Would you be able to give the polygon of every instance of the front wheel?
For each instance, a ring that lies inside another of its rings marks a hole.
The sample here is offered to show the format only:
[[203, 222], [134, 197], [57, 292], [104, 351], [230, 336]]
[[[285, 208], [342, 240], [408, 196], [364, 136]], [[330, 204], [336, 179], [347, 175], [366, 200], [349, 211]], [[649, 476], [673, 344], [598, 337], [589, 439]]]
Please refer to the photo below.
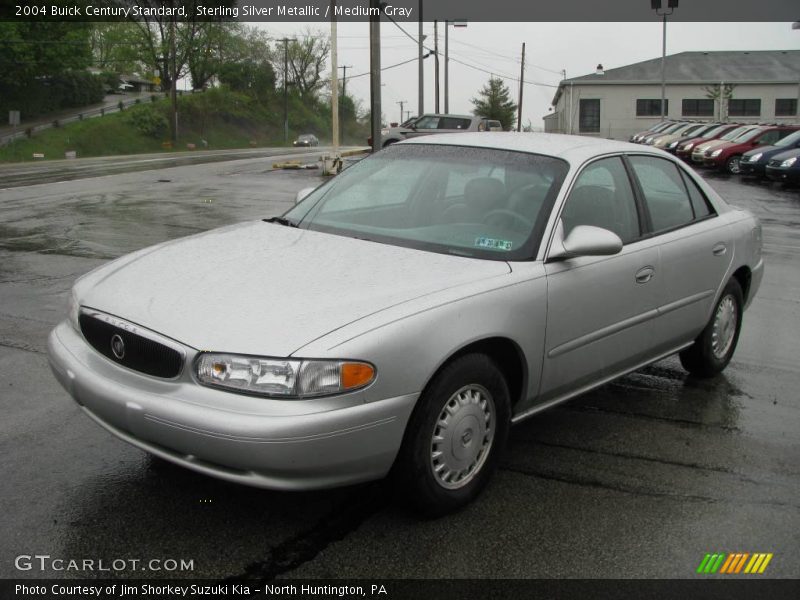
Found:
[[737, 155], [729, 158], [726, 163], [726, 169], [728, 173], [733, 174], [739, 174], [741, 171], [740, 162], [742, 157]]
[[735, 350], [740, 332], [743, 308], [743, 296], [740, 284], [733, 278], [725, 287], [714, 309], [710, 321], [695, 341], [693, 345], [680, 353], [680, 360], [685, 369], [699, 377], [712, 377], [723, 371], [731, 359]]
[[498, 459], [506, 442], [510, 421], [510, 404], [508, 388], [504, 377], [491, 358], [482, 354], [469, 354], [458, 358], [444, 367], [429, 384], [421, 396], [410, 420], [396, 466], [396, 478], [402, 489], [418, 510], [431, 517], [440, 516], [461, 508], [473, 500], [485, 486], [496, 468]]

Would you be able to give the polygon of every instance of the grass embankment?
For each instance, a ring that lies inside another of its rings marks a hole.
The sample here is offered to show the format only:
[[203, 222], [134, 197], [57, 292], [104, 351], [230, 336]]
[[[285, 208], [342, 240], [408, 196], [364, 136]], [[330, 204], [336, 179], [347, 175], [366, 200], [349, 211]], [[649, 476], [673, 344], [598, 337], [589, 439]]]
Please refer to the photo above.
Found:
[[[0, 162], [33, 160], [33, 153], [43, 153], [46, 159], [63, 159], [67, 151], [75, 151], [78, 157], [89, 157], [179, 151], [186, 151], [192, 143], [197, 150], [208, 149], [225, 149], [284, 145], [283, 132], [283, 104], [276, 99], [261, 100], [223, 89], [214, 89], [203, 93], [181, 96], [178, 100], [178, 141], [173, 147], [164, 144], [169, 138], [168, 119], [171, 113], [169, 101], [165, 99], [136, 105], [120, 112], [76, 122], [34, 133], [31, 138], [19, 139], [13, 143], [0, 148]], [[294, 97], [290, 104], [290, 142], [300, 133], [314, 133], [322, 139], [329, 137], [329, 118], [320, 117], [320, 111], [306, 105]], [[352, 142], [363, 143], [364, 132], [354, 131], [349, 137]]]

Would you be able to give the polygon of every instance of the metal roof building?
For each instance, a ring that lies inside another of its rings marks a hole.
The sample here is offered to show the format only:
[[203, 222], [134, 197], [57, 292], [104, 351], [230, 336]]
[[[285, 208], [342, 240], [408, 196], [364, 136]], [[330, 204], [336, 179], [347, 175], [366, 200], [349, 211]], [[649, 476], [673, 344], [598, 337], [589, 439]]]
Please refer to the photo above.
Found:
[[[666, 114], [668, 118], [706, 121], [725, 120], [748, 122], [798, 122], [798, 99], [800, 95], [800, 50], [779, 50], [775, 51], [709, 51], [684, 52], [667, 56], [665, 61], [666, 99]], [[598, 65], [597, 72], [561, 81], [553, 99], [553, 112], [545, 117], [545, 130], [584, 134], [623, 140], [634, 132], [643, 130], [661, 118], [661, 57], [607, 70]]]

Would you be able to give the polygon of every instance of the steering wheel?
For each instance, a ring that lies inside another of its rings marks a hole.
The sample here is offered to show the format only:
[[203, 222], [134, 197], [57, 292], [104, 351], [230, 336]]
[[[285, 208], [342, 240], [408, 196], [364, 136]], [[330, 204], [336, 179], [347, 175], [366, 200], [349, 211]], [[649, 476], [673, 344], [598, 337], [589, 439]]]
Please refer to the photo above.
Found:
[[525, 230], [530, 231], [533, 227], [533, 223], [521, 214], [508, 209], [493, 209], [485, 215], [483, 219], [483, 223], [489, 225], [494, 225], [502, 227], [509, 227], [513, 223], [521, 224]]

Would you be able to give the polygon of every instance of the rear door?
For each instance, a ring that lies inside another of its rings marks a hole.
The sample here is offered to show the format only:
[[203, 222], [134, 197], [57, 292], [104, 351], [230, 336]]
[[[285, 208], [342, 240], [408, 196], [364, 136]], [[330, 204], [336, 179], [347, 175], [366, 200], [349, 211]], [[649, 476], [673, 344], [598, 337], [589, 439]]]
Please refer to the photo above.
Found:
[[633, 155], [628, 158], [642, 197], [651, 237], [658, 243], [661, 272], [658, 281], [658, 313], [654, 333], [653, 354], [659, 354], [693, 340], [707, 323], [716, 294], [732, 260], [733, 248], [728, 227], [715, 213], [699, 187], [688, 173], [670, 160], [653, 156]]

